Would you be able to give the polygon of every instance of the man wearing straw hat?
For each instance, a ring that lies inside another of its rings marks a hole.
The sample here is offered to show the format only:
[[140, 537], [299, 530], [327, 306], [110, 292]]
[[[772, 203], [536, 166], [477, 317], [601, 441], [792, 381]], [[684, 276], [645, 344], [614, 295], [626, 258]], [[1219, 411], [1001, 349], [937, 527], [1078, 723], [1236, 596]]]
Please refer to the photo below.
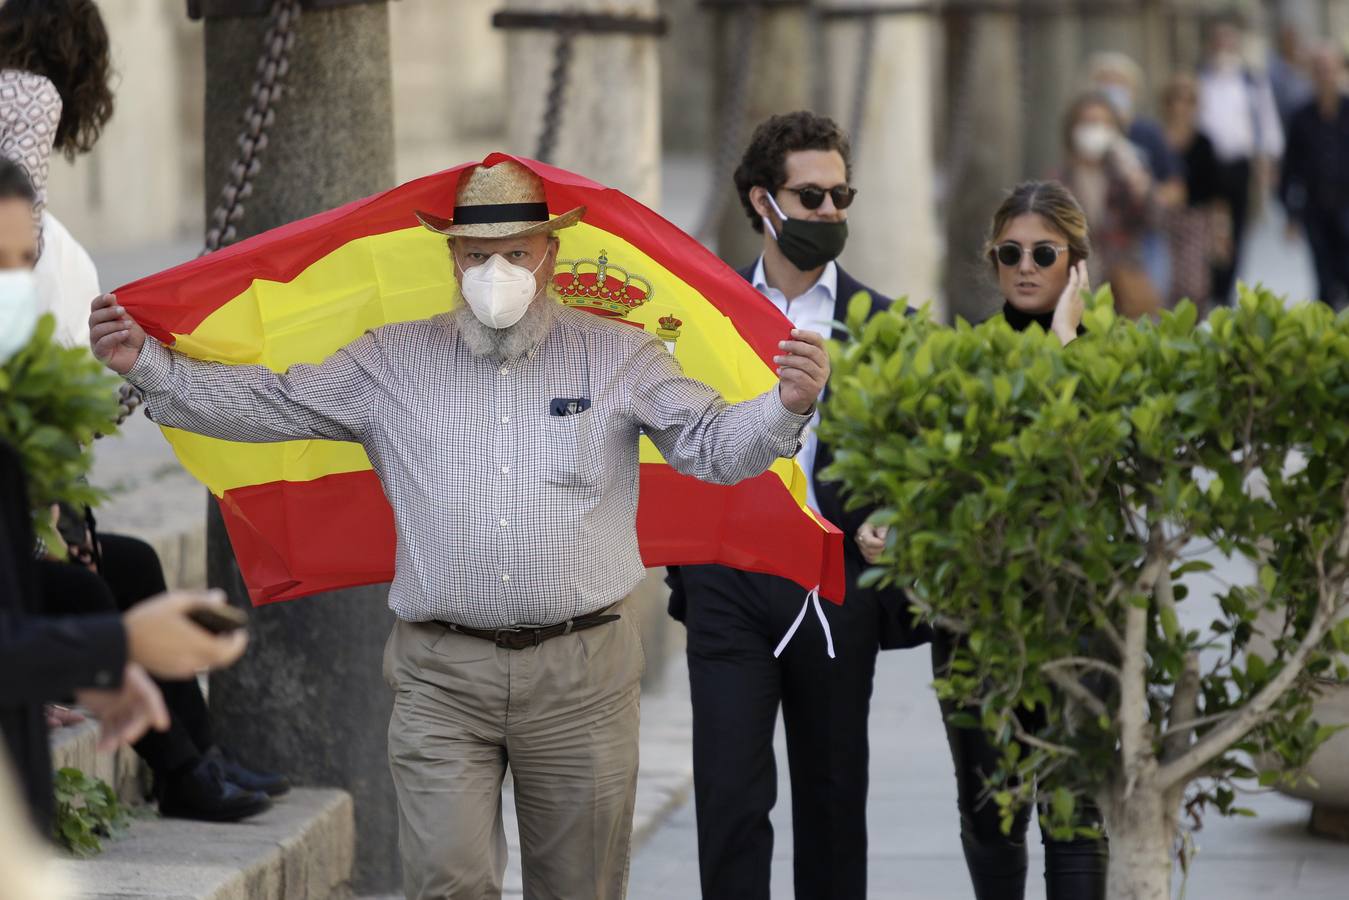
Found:
[[500, 897], [506, 858], [500, 787], [510, 764], [520, 827], [526, 897], [619, 898], [625, 894], [637, 767], [638, 695], [643, 658], [636, 625], [624, 599], [644, 575], [636, 537], [639, 429], [677, 470], [715, 483], [732, 483], [763, 473], [776, 458], [793, 455], [830, 371], [820, 336], [797, 331], [781, 347], [779, 385], [757, 398], [729, 406], [714, 389], [687, 377], [656, 335], [558, 304], [547, 292], [559, 253], [556, 232], [581, 220], [583, 207], [550, 219], [543, 182], [519, 163], [502, 161], [462, 175], [452, 220], [418, 212], [423, 225], [447, 237], [464, 305], [430, 319], [383, 326], [315, 365], [296, 365], [280, 376], [262, 367], [216, 365], [180, 355], [149, 338], [109, 294], [93, 303], [90, 341], [98, 358], [144, 391], [148, 415], [162, 424], [239, 442], [319, 438], [363, 442], [394, 511], [399, 540], [390, 604], [398, 617], [385, 652], [385, 677], [397, 695], [389, 730], [389, 756], [398, 797], [406, 895], [411, 899]]

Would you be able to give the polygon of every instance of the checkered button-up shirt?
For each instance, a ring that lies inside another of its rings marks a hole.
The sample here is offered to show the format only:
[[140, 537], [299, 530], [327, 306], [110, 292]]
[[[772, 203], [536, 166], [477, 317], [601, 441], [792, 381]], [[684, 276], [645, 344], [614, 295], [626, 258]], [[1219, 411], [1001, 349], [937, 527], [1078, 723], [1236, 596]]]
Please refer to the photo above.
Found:
[[[261, 366], [231, 366], [194, 360], [148, 339], [127, 378], [145, 392], [147, 415], [161, 424], [233, 441], [266, 442], [305, 438], [361, 442], [393, 508], [399, 538], [389, 606], [405, 621], [441, 620], [478, 628], [552, 624], [606, 607], [628, 594], [644, 575], [636, 534], [639, 432], [648, 435], [675, 470], [724, 485], [762, 473], [778, 457], [794, 455], [808, 418], [786, 410], [776, 390], [731, 406], [714, 389], [685, 375], [655, 335], [563, 306], [546, 337], [530, 355], [507, 361], [472, 355], [448, 315], [379, 327], [318, 365], [296, 365], [280, 376]], [[589, 409], [564, 415], [567, 400], [590, 400]]]

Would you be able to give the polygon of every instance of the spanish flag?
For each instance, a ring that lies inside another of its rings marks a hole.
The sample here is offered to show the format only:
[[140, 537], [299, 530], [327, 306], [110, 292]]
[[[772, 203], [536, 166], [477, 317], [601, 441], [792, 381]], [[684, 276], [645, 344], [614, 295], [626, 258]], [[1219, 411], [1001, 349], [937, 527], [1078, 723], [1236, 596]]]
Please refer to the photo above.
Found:
[[[446, 241], [419, 224], [413, 210], [452, 208], [459, 178], [477, 164], [466, 164], [278, 228], [116, 290], [119, 301], [151, 335], [189, 356], [231, 364], [260, 364], [280, 373], [296, 363], [318, 363], [371, 328], [438, 315], [459, 301]], [[493, 153], [483, 165], [514, 159], [544, 180], [551, 215], [585, 205], [585, 221], [557, 232], [561, 243], [553, 285], [560, 301], [658, 334], [689, 375], [717, 388], [730, 403], [758, 396], [776, 383], [772, 359], [792, 325], [745, 281], [688, 235], [628, 196], [566, 171], [527, 159]], [[254, 444], [230, 442], [163, 428], [181, 463], [216, 496], [243, 576], [255, 605], [393, 578], [395, 523], [378, 479], [360, 444], [317, 440]], [[780, 459], [764, 474], [731, 487], [706, 484], [675, 472], [643, 436], [637, 529], [646, 566], [714, 563], [783, 576], [840, 603], [844, 593], [842, 534], [806, 505], [806, 475], [795, 460]]]

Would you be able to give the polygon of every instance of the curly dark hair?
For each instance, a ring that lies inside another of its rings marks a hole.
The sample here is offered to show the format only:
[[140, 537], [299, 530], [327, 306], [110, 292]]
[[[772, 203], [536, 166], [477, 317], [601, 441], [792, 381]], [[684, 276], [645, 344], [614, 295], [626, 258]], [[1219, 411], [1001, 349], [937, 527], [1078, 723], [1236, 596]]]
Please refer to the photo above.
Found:
[[851, 179], [851, 151], [848, 137], [841, 127], [831, 118], [803, 110], [770, 117], [756, 128], [741, 161], [734, 174], [734, 179], [741, 203], [754, 229], [762, 233], [763, 227], [760, 215], [754, 208], [749, 198], [751, 187], [760, 186], [774, 194], [786, 184], [785, 160], [789, 153], [806, 150], [837, 151], [842, 156], [848, 178]]
[[113, 112], [109, 40], [102, 16], [93, 0], [6, 0], [0, 7], [0, 68], [21, 70], [46, 77], [54, 84], [62, 100], [62, 111], [53, 147], [70, 159], [92, 148]]

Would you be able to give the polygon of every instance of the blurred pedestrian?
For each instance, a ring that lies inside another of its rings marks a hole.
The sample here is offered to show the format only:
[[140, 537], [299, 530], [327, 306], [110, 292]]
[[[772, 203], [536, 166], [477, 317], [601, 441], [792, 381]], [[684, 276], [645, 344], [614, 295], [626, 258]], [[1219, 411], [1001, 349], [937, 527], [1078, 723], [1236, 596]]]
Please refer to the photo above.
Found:
[[[1144, 79], [1142, 71], [1134, 60], [1122, 53], [1110, 51], [1094, 54], [1088, 62], [1088, 87], [1106, 95], [1120, 116], [1126, 137], [1140, 151], [1153, 181], [1152, 202], [1161, 223], [1166, 212], [1184, 207], [1185, 195], [1181, 161], [1167, 140], [1161, 124], [1139, 108]], [[1140, 249], [1144, 267], [1156, 291], [1164, 298], [1170, 291], [1173, 264], [1169, 239], [1162, 227], [1148, 227], [1142, 236]]]
[[1275, 45], [1269, 54], [1268, 77], [1280, 120], [1286, 133], [1294, 113], [1313, 99], [1315, 93], [1310, 70], [1309, 59], [1301, 32], [1294, 23], [1286, 21], [1279, 24]]
[[[702, 896], [708, 900], [755, 900], [769, 897], [774, 837], [769, 815], [777, 799], [777, 761], [772, 739], [780, 709], [784, 720], [791, 782], [794, 895], [799, 898], [861, 898], [867, 895], [868, 718], [877, 650], [913, 646], [927, 641], [927, 628], [914, 627], [907, 597], [898, 589], [876, 590], [860, 586], [857, 580], [884, 547], [884, 534], [866, 521], [873, 510], [847, 508], [836, 484], [818, 478], [833, 456], [810, 428], [797, 458], [807, 476], [807, 503], [844, 530], [843, 566], [847, 579], [847, 601], [841, 606], [820, 602], [788, 579], [719, 565], [683, 566], [669, 569], [670, 613], [685, 624], [693, 720], [694, 787]], [[757, 127], [735, 173], [735, 184], [749, 224], [762, 237], [762, 254], [739, 273], [798, 328], [830, 334], [833, 322], [846, 320], [849, 301], [861, 290], [871, 294], [872, 315], [890, 307], [892, 300], [852, 278], [836, 261], [847, 238], [847, 215], [856, 194], [850, 183], [851, 153], [847, 136], [833, 120], [806, 110], [771, 117]]]
[[1092, 232], [1095, 251], [1088, 263], [1093, 283], [1110, 282], [1118, 310], [1132, 318], [1156, 312], [1161, 306], [1160, 294], [1148, 275], [1143, 259], [1143, 239], [1155, 222], [1154, 185], [1141, 152], [1124, 135], [1123, 123], [1106, 94], [1090, 91], [1077, 97], [1065, 115], [1063, 133], [1065, 161], [1057, 176], [1079, 200]]
[[1220, 190], [1219, 167], [1212, 142], [1197, 125], [1198, 89], [1196, 79], [1189, 74], [1179, 74], [1169, 80], [1163, 91], [1161, 104], [1166, 139], [1181, 160], [1186, 196], [1185, 205], [1163, 213], [1163, 222], [1172, 246], [1173, 276], [1170, 294], [1165, 301], [1169, 308], [1184, 297], [1192, 300], [1204, 314], [1210, 306], [1212, 298], [1212, 270], [1216, 265], [1226, 262], [1231, 251], [1229, 213]]
[[1246, 64], [1243, 54], [1242, 20], [1236, 16], [1222, 16], [1213, 21], [1208, 32], [1205, 61], [1200, 71], [1198, 125], [1213, 143], [1217, 160], [1217, 187], [1230, 213], [1229, 241], [1232, 249], [1227, 259], [1213, 267], [1213, 293], [1217, 303], [1231, 303], [1250, 216], [1252, 192], [1261, 201], [1274, 186], [1274, 172], [1284, 147], [1284, 137], [1269, 80]]
[[1291, 229], [1304, 231], [1315, 265], [1320, 300], [1337, 308], [1349, 305], [1349, 99], [1344, 92], [1344, 52], [1331, 43], [1317, 48], [1312, 57], [1312, 70], [1315, 82], [1316, 97], [1295, 113], [1290, 124], [1280, 190]]

